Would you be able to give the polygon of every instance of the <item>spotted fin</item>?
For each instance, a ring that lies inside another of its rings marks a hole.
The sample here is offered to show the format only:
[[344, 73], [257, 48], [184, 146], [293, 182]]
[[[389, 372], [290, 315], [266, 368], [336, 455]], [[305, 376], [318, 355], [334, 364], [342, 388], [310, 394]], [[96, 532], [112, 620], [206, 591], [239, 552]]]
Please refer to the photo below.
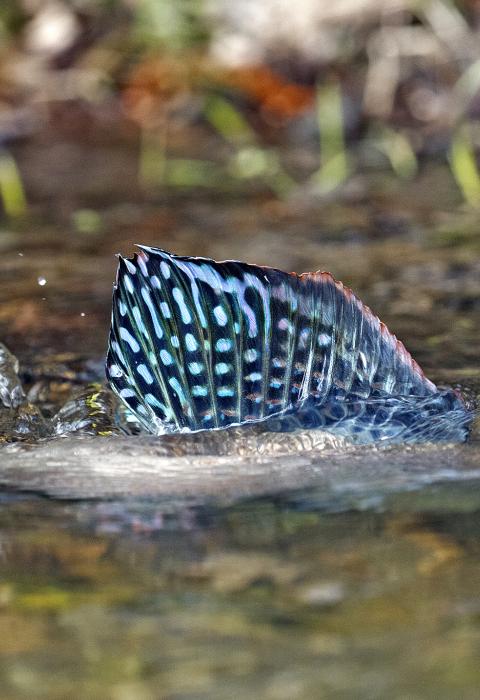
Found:
[[337, 398], [366, 398], [377, 392], [406, 396], [427, 396], [437, 391], [403, 346], [356, 296], [326, 272], [296, 274], [234, 261], [216, 262], [208, 259], [176, 256], [159, 249], [140, 246], [140, 251], [130, 259], [120, 259], [113, 300], [112, 321], [107, 362], [107, 377], [113, 389], [147, 430], [154, 433], [220, 428], [230, 425], [262, 420], [303, 406], [307, 400], [318, 406]]

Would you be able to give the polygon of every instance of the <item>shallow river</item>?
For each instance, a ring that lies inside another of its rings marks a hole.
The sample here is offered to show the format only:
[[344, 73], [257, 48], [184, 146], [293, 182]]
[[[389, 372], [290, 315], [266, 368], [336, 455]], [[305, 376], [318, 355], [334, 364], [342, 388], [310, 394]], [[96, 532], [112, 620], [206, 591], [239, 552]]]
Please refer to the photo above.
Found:
[[[101, 388], [116, 252], [131, 253], [134, 242], [163, 246], [178, 253], [233, 258], [295, 270], [327, 269], [355, 290], [398, 335], [434, 381], [461, 387], [472, 402], [479, 393], [480, 264], [477, 221], [449, 200], [443, 174], [433, 173], [419, 184], [397, 192], [375, 182], [374, 193], [347, 194], [343, 203], [320, 203], [301, 196], [286, 205], [262, 196], [170, 198], [138, 204], [109, 203], [88, 230], [75, 228], [69, 215], [72, 194], [58, 189], [55, 209], [40, 197], [34, 219], [2, 230], [0, 238], [0, 339], [20, 360], [19, 376], [31, 406], [27, 432], [19, 436], [15, 415], [1, 417], [0, 483], [0, 697], [4, 700], [24, 698], [142, 700], [250, 699], [287, 700], [321, 698], [478, 699], [480, 684], [480, 451], [477, 424], [466, 445], [340, 449], [334, 444], [319, 446], [309, 432], [279, 440], [247, 432], [227, 449], [190, 443], [116, 434], [109, 418], [110, 398]], [[63, 407], [62, 424], [81, 430], [49, 441], [34, 438], [42, 435], [40, 413], [48, 421]], [[78, 194], [77, 208], [89, 203]]]

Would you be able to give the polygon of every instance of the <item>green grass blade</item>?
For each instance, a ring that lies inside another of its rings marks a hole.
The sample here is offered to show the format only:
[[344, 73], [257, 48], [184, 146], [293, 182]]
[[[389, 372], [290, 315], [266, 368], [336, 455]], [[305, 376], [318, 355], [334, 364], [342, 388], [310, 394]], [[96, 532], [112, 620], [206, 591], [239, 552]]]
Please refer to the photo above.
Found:
[[411, 179], [416, 175], [418, 168], [417, 158], [409, 140], [406, 135], [398, 131], [385, 127], [382, 130], [376, 143], [377, 147], [385, 154], [390, 162], [392, 168], [396, 175], [403, 179]]
[[466, 201], [473, 206], [480, 206], [480, 175], [476, 160], [475, 151], [468, 126], [464, 124], [457, 129], [453, 136], [449, 154], [450, 166], [454, 177]]
[[6, 215], [10, 218], [14, 218], [19, 217], [25, 214], [27, 210], [27, 203], [20, 172], [14, 159], [7, 151], [2, 149], [0, 152], [0, 195], [3, 202], [3, 207]]
[[215, 129], [220, 134], [229, 142], [238, 145], [238, 143], [248, 143], [252, 144], [256, 142], [256, 138], [254, 132], [241, 114], [229, 101], [218, 95], [210, 95], [206, 101], [204, 111], [205, 117]]
[[344, 134], [344, 121], [341, 88], [339, 83], [334, 83], [319, 87], [317, 94], [317, 113], [319, 132], [321, 164], [319, 170], [312, 176], [312, 180], [316, 183], [322, 193], [328, 193], [344, 182], [348, 176], [350, 171]]

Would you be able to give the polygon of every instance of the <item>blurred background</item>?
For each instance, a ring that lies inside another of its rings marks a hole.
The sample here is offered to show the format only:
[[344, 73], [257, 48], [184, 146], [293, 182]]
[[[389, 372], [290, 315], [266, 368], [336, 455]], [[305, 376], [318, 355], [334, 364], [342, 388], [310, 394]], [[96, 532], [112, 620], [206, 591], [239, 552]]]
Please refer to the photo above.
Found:
[[360, 196], [375, 173], [383, 172], [399, 181], [420, 178], [430, 165], [445, 164], [449, 188], [471, 205], [480, 204], [480, 182], [475, 153], [480, 141], [480, 4], [474, 0], [343, 0], [336, 2], [301, 0], [295, 7], [285, 0], [177, 0], [3, 0], [0, 10], [0, 141], [2, 148], [1, 186], [4, 215], [12, 217], [48, 205], [58, 217], [72, 217], [82, 228], [95, 226], [95, 211], [117, 202], [138, 202], [141, 197], [154, 200], [170, 189], [253, 190], [277, 200], [297, 194], [345, 196], [345, 191]]
[[[480, 103], [480, 3], [476, 0], [297, 0], [241, 0], [2, 0], [0, 7], [0, 249], [1, 337], [23, 356], [42, 347], [72, 351], [85, 341], [90, 353], [103, 354], [116, 252], [129, 253], [136, 242], [163, 246], [177, 253], [241, 259], [295, 270], [328, 269], [352, 287], [411, 344], [419, 359], [438, 367], [435, 351], [447, 347], [444, 367], [476, 363], [474, 340], [479, 310]], [[87, 341], [86, 326], [106, 329]]]

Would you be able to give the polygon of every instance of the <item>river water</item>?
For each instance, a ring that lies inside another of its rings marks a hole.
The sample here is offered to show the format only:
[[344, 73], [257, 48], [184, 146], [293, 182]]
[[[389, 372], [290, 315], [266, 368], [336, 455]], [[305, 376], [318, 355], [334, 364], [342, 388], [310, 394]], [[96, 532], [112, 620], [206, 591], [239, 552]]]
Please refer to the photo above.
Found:
[[[298, 271], [327, 269], [353, 289], [397, 333], [434, 382], [460, 387], [471, 402], [479, 395], [480, 259], [477, 216], [459, 207], [445, 171], [432, 170], [400, 188], [386, 178], [348, 189], [340, 199], [323, 202], [303, 191], [279, 203], [260, 192], [172, 194], [155, 198], [127, 197], [129, 169], [115, 182], [51, 181], [48, 197], [41, 192], [41, 166], [30, 175], [38, 198], [28, 221], [3, 226], [0, 237], [0, 339], [20, 361], [19, 378], [30, 405], [22, 423], [14, 410], [0, 413], [0, 574], [0, 696], [2, 700], [49, 699], [175, 700], [264, 698], [268, 700], [478, 698], [480, 679], [480, 448], [477, 424], [465, 445], [343, 448], [333, 443], [319, 445], [312, 433], [266, 439], [251, 431], [232, 441], [232, 449], [180, 439], [167, 444], [149, 436], [118, 436], [111, 421], [112, 399], [101, 386], [117, 251], [130, 255], [135, 242], [167, 248], [177, 253], [239, 259]], [[64, 436], [44, 441], [44, 426], [56, 415]]]

